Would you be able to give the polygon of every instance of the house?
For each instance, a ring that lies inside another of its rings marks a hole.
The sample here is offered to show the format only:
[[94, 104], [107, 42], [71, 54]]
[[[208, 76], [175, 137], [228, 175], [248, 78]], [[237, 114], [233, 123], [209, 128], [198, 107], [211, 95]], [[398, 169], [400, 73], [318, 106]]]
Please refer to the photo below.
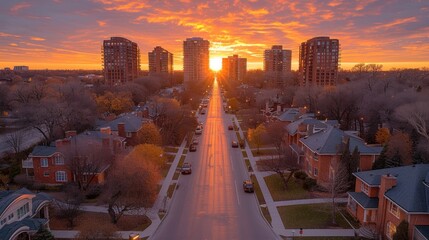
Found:
[[406, 220], [409, 224], [408, 232], [410, 239], [418, 240], [429, 239], [429, 164], [420, 164], [416, 165], [374, 170], [354, 173], [356, 179], [355, 192], [348, 192], [348, 201], [347, 210], [365, 226], [374, 229], [382, 239], [391, 239], [401, 221]]
[[39, 230], [40, 226], [49, 229], [49, 213], [48, 206], [50, 203], [51, 199], [46, 193], [33, 193], [25, 188], [14, 191], [0, 191], [0, 238], [14, 240], [28, 239]]
[[[30, 154], [27, 159], [22, 161], [22, 166], [26, 173], [27, 179], [32, 180], [37, 184], [54, 185], [61, 185], [65, 183], [76, 181], [77, 175], [76, 168], [72, 165], [83, 158], [91, 160], [85, 164], [90, 167], [90, 172], [84, 173], [95, 183], [100, 184], [104, 183], [105, 177], [105, 171], [109, 168], [110, 164], [107, 160], [107, 155], [114, 155], [121, 152], [125, 149], [125, 138], [114, 135], [110, 133], [108, 128], [104, 128], [100, 131], [87, 131], [77, 135], [75, 130], [66, 132], [66, 138], [57, 140], [52, 146], [36, 146]], [[73, 162], [70, 153], [81, 155], [79, 158], [73, 157]], [[98, 155], [99, 152], [104, 153]], [[86, 156], [91, 155], [91, 158]], [[97, 148], [99, 151], [95, 151]]]
[[122, 115], [111, 121], [103, 123], [101, 123], [97, 130], [104, 131], [110, 131], [111, 134], [125, 138], [127, 144], [132, 146], [138, 143], [137, 135], [138, 131], [142, 128], [143, 124], [148, 123], [153, 121], [151, 119], [145, 118], [140, 114], [127, 113]]
[[329, 124], [326, 129], [304, 137], [299, 140], [299, 145], [303, 155], [302, 166], [309, 176], [317, 180], [317, 183], [323, 186], [328, 184], [333, 176], [335, 175], [335, 163], [341, 154], [341, 149], [348, 141], [350, 152], [353, 152], [356, 147], [359, 152], [360, 156], [358, 168], [361, 170], [367, 170], [371, 169], [374, 162], [380, 154], [382, 150], [382, 147], [367, 145], [364, 140], [358, 137], [355, 132], [343, 131]]

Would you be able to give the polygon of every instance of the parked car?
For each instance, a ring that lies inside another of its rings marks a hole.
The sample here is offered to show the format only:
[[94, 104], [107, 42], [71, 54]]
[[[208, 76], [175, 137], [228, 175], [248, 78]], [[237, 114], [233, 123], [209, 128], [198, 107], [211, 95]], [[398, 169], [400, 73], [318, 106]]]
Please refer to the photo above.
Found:
[[202, 127], [200, 126], [198, 126], [195, 131], [195, 134], [198, 135], [202, 134]]
[[192, 144], [197, 145], [198, 145], [198, 139], [193, 139]]
[[231, 147], [232, 146], [234, 148], [238, 148], [239, 146], [238, 142], [236, 141], [232, 141]]
[[190, 143], [189, 150], [191, 152], [195, 152], [197, 149], [197, 145], [193, 143], [191, 145]]
[[192, 172], [192, 167], [190, 163], [186, 162], [184, 162], [181, 168], [181, 173], [184, 174], [191, 174]]
[[233, 130], [234, 129], [232, 125], [229, 125], [228, 128], [228, 130]]
[[247, 180], [243, 181], [243, 190], [246, 192], [250, 192], [250, 193], [254, 192], [254, 186], [252, 181], [250, 180]]
[[206, 110], [204, 109], [203, 108], [200, 112], [201, 116], [202, 115], [206, 114]]

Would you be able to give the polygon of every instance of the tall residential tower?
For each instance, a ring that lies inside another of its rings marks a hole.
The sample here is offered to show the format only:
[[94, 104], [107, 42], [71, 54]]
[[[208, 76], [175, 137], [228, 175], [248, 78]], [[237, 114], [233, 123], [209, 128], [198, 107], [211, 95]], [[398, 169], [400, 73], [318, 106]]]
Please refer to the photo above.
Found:
[[106, 84], [113, 86], [114, 85], [122, 84], [127, 82], [132, 81], [137, 78], [140, 70], [140, 58], [139, 49], [137, 44], [125, 38], [119, 37], [111, 37], [111, 40], [104, 40], [103, 43], [102, 53], [103, 59], [103, 70]]
[[184, 83], [186, 84], [205, 81], [209, 75], [209, 45], [210, 45], [209, 41], [203, 39], [198, 37], [194, 37], [192, 38], [187, 38], [183, 43], [184, 67], [183, 66], [184, 74]]
[[247, 71], [247, 59], [245, 58], [239, 58], [237, 54], [232, 56], [228, 56], [228, 58], [222, 58], [222, 70], [221, 72], [223, 77], [227, 80], [234, 81], [243, 82], [245, 76]]
[[273, 45], [272, 48], [264, 51], [264, 69], [266, 76], [267, 80], [278, 85], [283, 85], [287, 76], [291, 73], [291, 64], [292, 50], [283, 50], [282, 45]]
[[339, 39], [331, 39], [328, 37], [315, 37], [301, 44], [300, 49], [299, 61], [300, 85], [303, 86], [335, 86], [337, 83], [339, 60], [340, 55], [339, 52], [340, 50]]
[[171, 76], [172, 76], [173, 72], [173, 54], [171, 53], [159, 46], [158, 46], [154, 48], [154, 50], [148, 53], [149, 67], [149, 75], [160, 74]]

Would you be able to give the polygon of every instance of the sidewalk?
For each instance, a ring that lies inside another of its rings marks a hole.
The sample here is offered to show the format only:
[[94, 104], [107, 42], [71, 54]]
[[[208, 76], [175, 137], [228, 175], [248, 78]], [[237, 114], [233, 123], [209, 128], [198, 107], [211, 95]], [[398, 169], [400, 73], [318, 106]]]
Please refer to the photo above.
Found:
[[[344, 236], [349, 237], [355, 236], [355, 229], [304, 229], [301, 236], [299, 229], [285, 229], [283, 222], [277, 209], [277, 207], [281, 206], [285, 206], [305, 204], [310, 204], [325, 203], [333, 201], [329, 198], [319, 199], [308, 199], [298, 200], [282, 201], [274, 202], [273, 199], [264, 179], [267, 174], [266, 172], [259, 172], [256, 165], [256, 161], [259, 160], [259, 157], [253, 157], [252, 150], [249, 146], [249, 144], [245, 144], [245, 150], [249, 159], [249, 161], [252, 167], [254, 176], [255, 176], [258, 182], [266, 203], [266, 205], [272, 220], [271, 225], [273, 229], [277, 234], [288, 237], [299, 236], [315, 237], [318, 236]], [[335, 200], [338, 202], [347, 202], [347, 198], [340, 198]], [[237, 119], [234, 114], [233, 118], [233, 122], [238, 126], [240, 125]], [[239, 127], [239, 135], [243, 138], [244, 135], [241, 127]]]
[[[158, 213], [161, 208], [168, 211], [169, 201], [167, 194], [168, 189], [171, 183], [181, 157], [182, 157], [183, 151], [186, 145], [186, 140], [184, 140], [180, 146], [167, 175], [163, 182], [157, 198], [152, 208], [147, 210], [146, 214], [152, 222], [150, 226], [143, 231], [118, 231], [117, 233], [124, 239], [128, 239], [130, 234], [139, 234], [141, 238], [151, 236], [155, 232], [161, 222]], [[80, 232], [73, 230], [51, 230], [51, 231], [55, 238], [61, 239], [62, 238], [68, 238], [73, 239]], [[107, 206], [102, 206], [84, 205], [80, 207], [82, 211], [108, 213]], [[126, 215], [138, 215], [143, 214], [142, 211], [137, 211], [127, 212]]]

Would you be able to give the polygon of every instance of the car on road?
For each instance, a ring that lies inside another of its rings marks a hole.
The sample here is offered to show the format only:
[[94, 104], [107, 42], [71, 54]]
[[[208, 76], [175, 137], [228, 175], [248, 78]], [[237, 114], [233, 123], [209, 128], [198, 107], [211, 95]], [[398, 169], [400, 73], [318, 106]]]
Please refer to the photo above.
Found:
[[243, 181], [243, 190], [246, 192], [250, 192], [250, 193], [254, 192], [254, 186], [252, 181], [250, 180], [247, 180]]
[[228, 130], [233, 130], [234, 129], [232, 125], [229, 125], [228, 128]]
[[192, 172], [192, 167], [190, 163], [186, 162], [184, 162], [181, 168], [181, 173], [184, 174], [191, 174]]
[[191, 152], [195, 152], [197, 149], [197, 145], [193, 143], [191, 145], [190, 143], [189, 150]]
[[198, 139], [193, 139], [192, 144], [197, 145], [198, 145]]
[[195, 134], [198, 135], [202, 134], [202, 127], [200, 126], [198, 126], [195, 131]]
[[234, 148], [238, 148], [239, 146], [238, 142], [236, 141], [232, 141], [231, 146]]
[[200, 112], [201, 116], [202, 115], [206, 114], [206, 110], [204, 109], [203, 108]]

